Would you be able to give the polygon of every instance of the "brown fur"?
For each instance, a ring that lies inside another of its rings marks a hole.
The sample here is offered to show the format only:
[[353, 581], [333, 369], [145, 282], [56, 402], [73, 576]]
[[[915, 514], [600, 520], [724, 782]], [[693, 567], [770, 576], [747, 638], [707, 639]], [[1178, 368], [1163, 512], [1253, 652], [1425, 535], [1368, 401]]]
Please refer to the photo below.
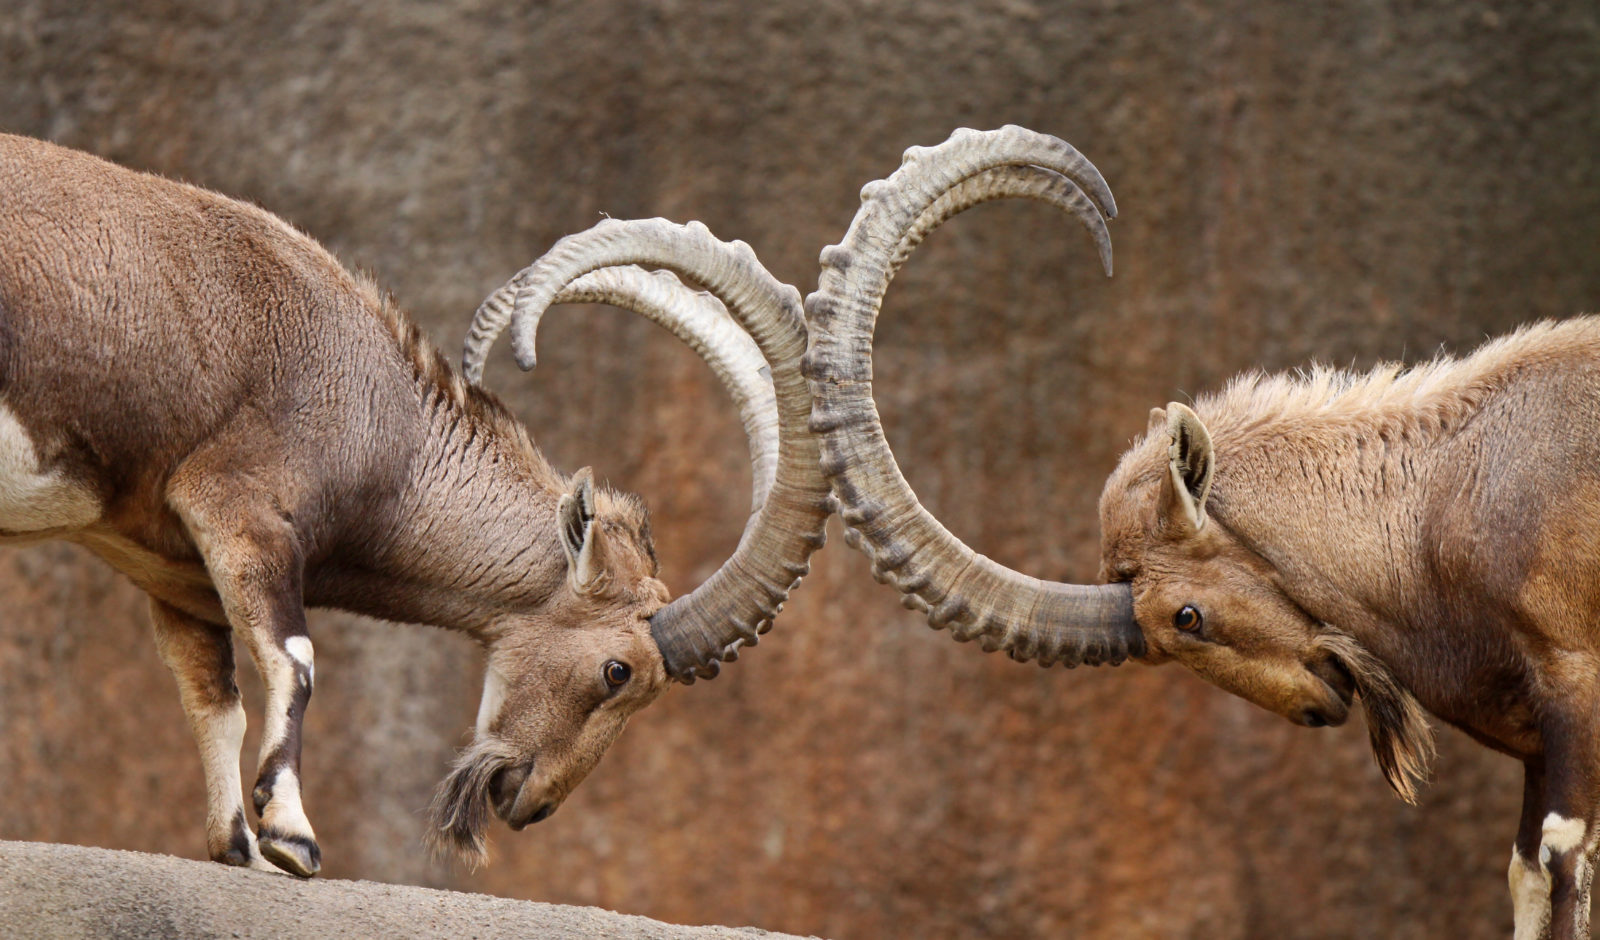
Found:
[[[1219, 394], [1154, 412], [1150, 431], [1125, 455], [1101, 496], [1104, 578], [1129, 582], [1152, 662], [1176, 659], [1228, 690], [1303, 724], [1340, 723], [1352, 690], [1364, 700], [1377, 761], [1395, 790], [1408, 799], [1432, 749], [1415, 702], [1489, 746], [1524, 760], [1530, 782], [1519, 851], [1538, 855], [1540, 820], [1550, 813], [1595, 829], [1600, 772], [1594, 717], [1600, 707], [1600, 634], [1592, 622], [1600, 601], [1600, 364], [1600, 319], [1531, 325], [1460, 360], [1443, 358], [1409, 369], [1387, 364], [1364, 374], [1318, 368], [1296, 375], [1246, 375]], [[1587, 924], [1590, 838], [1581, 849], [1554, 852], [1554, 925], [1562, 937]], [[1187, 604], [1203, 612], [1204, 629], [1185, 632], [1173, 618]], [[1210, 492], [1197, 485], [1202, 463]]]
[[[370, 280], [352, 275], [315, 242], [256, 207], [36, 140], [0, 137], [0, 405], [18, 421], [62, 504], [97, 506], [93, 520], [0, 531], [0, 543], [62, 538], [82, 543], [174, 611], [240, 634], [289, 705], [279, 746], [263, 758], [256, 799], [272, 806], [274, 774], [298, 771], [299, 712], [311, 690], [310, 668], [293, 659], [288, 642], [303, 637], [305, 604], [458, 629], [484, 643], [490, 667], [509, 690], [470, 750], [530, 767], [527, 802], [559, 802], [594, 765], [631, 715], [667, 684], [647, 619], [665, 604], [644, 509], [636, 499], [598, 489], [583, 537], [598, 541], [606, 590], [582, 590], [572, 583], [557, 521], [560, 501], [587, 484], [555, 473], [521, 426], [493, 396], [465, 382]], [[481, 852], [482, 815], [444, 812], [442, 822], [469, 857]], [[615, 658], [633, 666], [630, 687], [599, 702], [593, 694], [603, 664]], [[223, 669], [211, 658], [175, 654], [170, 663], [185, 688], [210, 687], [198, 673]], [[470, 810], [464, 791], [489, 785], [480, 772], [447, 779], [444, 802]], [[231, 834], [218, 829], [209, 839], [225, 846]]]

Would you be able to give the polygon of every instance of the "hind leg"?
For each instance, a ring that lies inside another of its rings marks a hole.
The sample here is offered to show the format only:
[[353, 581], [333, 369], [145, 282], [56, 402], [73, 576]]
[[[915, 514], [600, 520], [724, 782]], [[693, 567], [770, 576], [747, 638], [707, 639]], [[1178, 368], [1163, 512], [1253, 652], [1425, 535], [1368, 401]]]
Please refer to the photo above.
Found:
[[151, 613], [158, 651], [177, 681], [182, 704], [200, 752], [207, 791], [207, 846], [210, 859], [226, 864], [276, 871], [263, 858], [245, 817], [239, 761], [246, 721], [234, 674], [234, 660], [231, 630], [202, 622], [152, 598]]

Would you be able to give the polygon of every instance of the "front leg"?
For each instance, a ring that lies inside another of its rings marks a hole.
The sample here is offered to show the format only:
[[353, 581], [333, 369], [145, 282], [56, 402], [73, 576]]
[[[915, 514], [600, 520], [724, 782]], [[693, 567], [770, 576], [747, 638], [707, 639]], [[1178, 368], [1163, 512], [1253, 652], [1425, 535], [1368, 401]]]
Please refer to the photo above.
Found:
[[299, 633], [280, 633], [253, 641], [250, 647], [265, 688], [265, 714], [257, 780], [253, 792], [253, 803], [260, 819], [259, 844], [262, 853], [277, 866], [302, 877], [310, 877], [320, 870], [321, 850], [302, 805], [300, 779], [302, 722], [314, 685], [313, 647], [304, 630], [303, 613]]
[[[1576, 718], [1571, 714], [1553, 714], [1542, 723], [1544, 744], [1542, 775], [1542, 810], [1537, 823], [1537, 867], [1524, 863], [1524, 869], [1532, 879], [1542, 874], [1547, 893], [1548, 936], [1556, 940], [1585, 940], [1589, 939], [1590, 899], [1594, 856], [1600, 833], [1596, 828], [1600, 776], [1600, 742], [1595, 741], [1593, 716], [1586, 712]], [[1530, 900], [1518, 899], [1517, 940], [1524, 940], [1523, 914], [1528, 911], [1530, 938], [1546, 935], [1531, 932], [1536, 924], [1538, 907]], [[1519, 834], [1516, 861], [1523, 862], [1535, 811], [1528, 806], [1525, 794], [1522, 830]], [[1532, 894], [1533, 883], [1524, 881], [1524, 890]], [[1513, 878], [1514, 899], [1517, 886]]]
[[181, 701], [200, 752], [207, 792], [207, 846], [210, 859], [227, 864], [272, 871], [259, 852], [255, 835], [248, 827], [241, 791], [239, 761], [246, 720], [235, 678], [232, 638], [227, 627], [214, 626], [152, 599], [151, 613], [158, 650], [178, 683]]
[[1541, 860], [1541, 849], [1545, 812], [1543, 758], [1531, 758], [1524, 761], [1524, 793], [1521, 818], [1508, 873], [1508, 880], [1514, 908], [1514, 940], [1549, 940], [1551, 915], [1551, 878], [1547, 863]]
[[208, 474], [189, 477], [178, 475], [168, 498], [195, 538], [229, 620], [252, 654], [266, 692], [259, 770], [252, 798], [260, 820], [258, 843], [261, 854], [278, 867], [303, 878], [319, 871], [321, 851], [301, 803], [300, 766], [302, 722], [314, 682], [313, 648], [306, 630], [302, 591], [303, 562], [296, 533], [276, 507], [276, 501], [232, 488], [232, 478]]

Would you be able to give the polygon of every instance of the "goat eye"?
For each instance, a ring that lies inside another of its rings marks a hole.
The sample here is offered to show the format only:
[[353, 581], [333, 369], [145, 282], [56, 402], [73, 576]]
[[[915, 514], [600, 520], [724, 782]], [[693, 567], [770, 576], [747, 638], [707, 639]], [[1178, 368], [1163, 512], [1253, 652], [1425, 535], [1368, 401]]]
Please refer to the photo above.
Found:
[[627, 664], [614, 660], [606, 663], [603, 669], [603, 676], [608, 686], [615, 689], [626, 683], [631, 678], [631, 669]]
[[1180, 630], [1187, 632], [1195, 632], [1199, 630], [1203, 621], [1201, 613], [1194, 607], [1190, 605], [1184, 605], [1174, 616], [1174, 626]]

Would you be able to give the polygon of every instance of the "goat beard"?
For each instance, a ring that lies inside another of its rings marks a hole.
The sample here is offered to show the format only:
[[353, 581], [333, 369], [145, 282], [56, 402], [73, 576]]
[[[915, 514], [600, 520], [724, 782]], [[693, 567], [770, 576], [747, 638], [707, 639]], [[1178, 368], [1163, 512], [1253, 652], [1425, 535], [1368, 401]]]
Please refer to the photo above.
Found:
[[492, 816], [490, 786], [496, 773], [514, 764], [514, 754], [506, 744], [492, 737], [481, 737], [461, 752], [449, 773], [436, 789], [429, 808], [430, 823], [425, 841], [435, 857], [456, 859], [474, 871], [487, 861], [486, 830]]
[[1433, 733], [1422, 708], [1414, 696], [1372, 652], [1348, 634], [1330, 628], [1315, 641], [1320, 648], [1337, 658], [1352, 675], [1364, 713], [1373, 754], [1387, 782], [1401, 799], [1413, 805], [1417, 802], [1419, 785], [1426, 780], [1436, 749]]

